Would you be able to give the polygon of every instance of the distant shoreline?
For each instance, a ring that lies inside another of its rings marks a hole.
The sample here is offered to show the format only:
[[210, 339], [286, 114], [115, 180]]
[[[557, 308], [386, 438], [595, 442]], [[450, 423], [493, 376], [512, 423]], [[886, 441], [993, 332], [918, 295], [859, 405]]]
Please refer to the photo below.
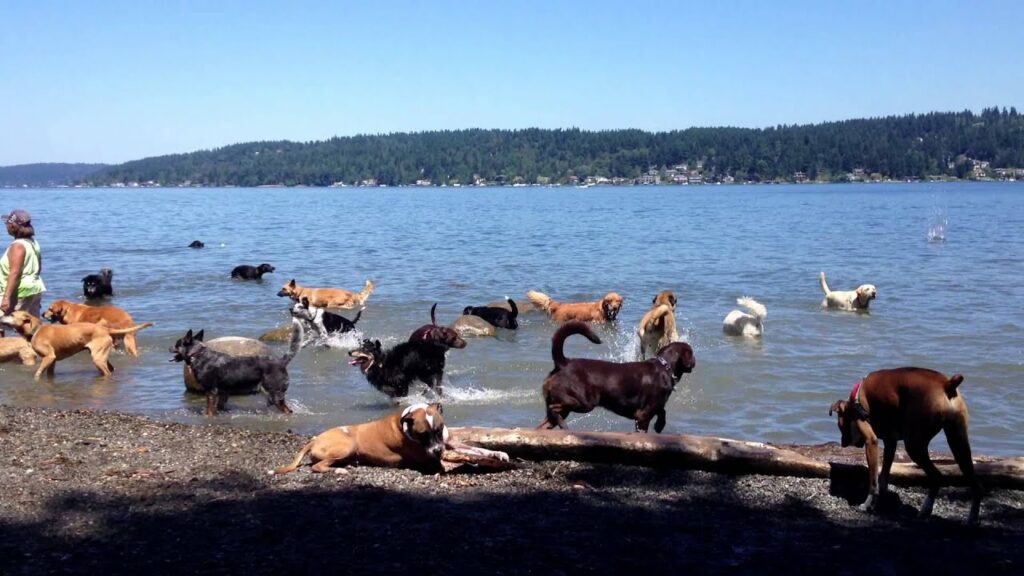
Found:
[[928, 184], [943, 183], [954, 184], [977, 183], [1024, 183], [1024, 179], [971, 179], [937, 178], [924, 180], [899, 180], [893, 179], [833, 182], [819, 181], [727, 182], [709, 182], [698, 184], [678, 184], [668, 183], [648, 184], [626, 183], [605, 183], [585, 186], [568, 184], [528, 184], [516, 185], [510, 184], [456, 185], [388, 185], [384, 184], [368, 185], [359, 184], [323, 186], [299, 184], [300, 185], [266, 184], [254, 186], [230, 185], [178, 185], [170, 186], [141, 184], [103, 185], [89, 186], [85, 185], [23, 186], [0, 186], [0, 190], [5, 190], [110, 189], [290, 189], [303, 188], [322, 189], [377, 188], [412, 189], [437, 188], [556, 188], [576, 189], [599, 188], [649, 188], [660, 187], [685, 188], [689, 187], [794, 185], [805, 186], [872, 184]]

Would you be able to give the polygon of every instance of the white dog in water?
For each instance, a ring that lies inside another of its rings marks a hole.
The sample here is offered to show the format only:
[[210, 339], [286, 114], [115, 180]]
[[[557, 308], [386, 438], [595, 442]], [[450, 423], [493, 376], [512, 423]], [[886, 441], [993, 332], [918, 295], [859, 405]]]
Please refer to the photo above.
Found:
[[825, 294], [825, 298], [822, 302], [822, 307], [832, 308], [850, 311], [867, 311], [871, 301], [877, 297], [877, 290], [875, 286], [871, 284], [862, 284], [856, 290], [842, 291], [834, 291], [829, 288], [826, 282], [824, 271], [820, 272], [820, 281], [821, 287]]
[[737, 304], [748, 309], [751, 313], [746, 313], [740, 310], [732, 310], [723, 321], [723, 330], [726, 334], [736, 336], [758, 337], [762, 336], [764, 330], [763, 321], [767, 314], [766, 307], [750, 297], [737, 298]]

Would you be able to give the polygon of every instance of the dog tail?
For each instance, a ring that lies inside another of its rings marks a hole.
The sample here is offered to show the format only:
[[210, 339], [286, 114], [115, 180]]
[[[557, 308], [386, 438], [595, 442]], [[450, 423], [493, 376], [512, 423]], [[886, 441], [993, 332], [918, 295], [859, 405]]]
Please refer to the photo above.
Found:
[[825, 272], [821, 271], [819, 276], [821, 288], [826, 295], [831, 292], [826, 282]]
[[514, 318], [516, 318], [519, 314], [517, 306], [514, 300], [510, 298], [507, 298], [507, 301], [510, 307], [513, 319]]
[[[146, 322], [144, 323], [138, 324], [128, 328], [123, 328], [117, 329], [107, 328], [110, 335], [115, 336], [134, 333], [154, 325], [152, 322]], [[98, 324], [100, 324], [106, 327], [105, 321]]]
[[765, 306], [748, 296], [744, 296], [744, 297], [737, 299], [737, 304], [746, 308], [760, 321], [764, 319], [767, 315], [767, 310]]
[[563, 350], [565, 341], [569, 336], [577, 334], [585, 336], [593, 343], [600, 344], [601, 340], [585, 322], [573, 321], [562, 325], [554, 334], [552, 338], [552, 356], [556, 369], [567, 365], [568, 360], [565, 356]]
[[363, 310], [361, 308], [357, 313], [356, 315], [351, 322], [353, 326], [354, 325], [358, 322], [361, 316], [361, 314]]
[[301, 344], [304, 337], [304, 329], [302, 323], [297, 319], [293, 319], [292, 323], [293, 327], [289, 350], [289, 351], [282, 356], [282, 361], [287, 365], [297, 353], [301, 347]]
[[368, 278], [363, 289], [359, 294], [360, 302], [364, 302], [374, 292], [375, 286], [373, 282]]
[[310, 440], [297, 454], [294, 459], [290, 464], [278, 468], [274, 470], [274, 474], [284, 474], [289, 473], [297, 469], [300, 465], [302, 460], [311, 449], [313, 445], [314, 441]]
[[961, 374], [958, 373], [951, 376], [944, 386], [944, 388], [948, 398], [953, 399], [957, 394], [957, 389], [959, 385], [963, 382], [964, 378]]
[[547, 312], [552, 301], [550, 297], [543, 293], [537, 291], [529, 290], [527, 294], [528, 299], [536, 305]]
[[431, 324], [435, 326], [436, 326], [436, 320], [435, 313], [437, 304], [436, 302], [432, 305], [430, 314], [431, 320]]

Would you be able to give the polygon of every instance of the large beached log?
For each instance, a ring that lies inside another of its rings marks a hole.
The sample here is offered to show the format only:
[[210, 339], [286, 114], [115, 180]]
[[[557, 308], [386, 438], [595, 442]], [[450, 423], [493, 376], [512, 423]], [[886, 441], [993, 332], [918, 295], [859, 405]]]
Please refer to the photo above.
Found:
[[802, 455], [793, 451], [774, 447], [761, 443], [687, 435], [630, 434], [603, 432], [569, 432], [554, 430], [472, 428], [454, 428], [451, 433], [461, 441], [489, 449], [507, 452], [511, 456], [531, 460], [571, 460], [610, 463], [636, 464], [656, 467], [693, 468], [717, 472], [796, 476], [803, 477], [828, 477], [829, 464]]
[[[560, 460], [631, 464], [655, 467], [698, 469], [729, 474], [756, 474], [843, 479], [867, 478], [863, 448], [841, 448], [835, 443], [815, 446], [775, 446], [762, 443], [691, 435], [667, 435], [603, 432], [573, 432], [556, 430], [479, 428], [451, 428], [453, 436], [464, 442], [485, 448], [507, 452], [510, 456], [530, 460]], [[975, 457], [975, 471], [986, 487], [1024, 489], [1024, 457], [1004, 458]], [[922, 485], [926, 479], [923, 471], [911, 462], [901, 461], [893, 464], [889, 481], [895, 485]], [[963, 479], [957, 466], [949, 455], [933, 454], [932, 458], [942, 473], [944, 484], [963, 485]], [[906, 460], [902, 450], [897, 459]]]

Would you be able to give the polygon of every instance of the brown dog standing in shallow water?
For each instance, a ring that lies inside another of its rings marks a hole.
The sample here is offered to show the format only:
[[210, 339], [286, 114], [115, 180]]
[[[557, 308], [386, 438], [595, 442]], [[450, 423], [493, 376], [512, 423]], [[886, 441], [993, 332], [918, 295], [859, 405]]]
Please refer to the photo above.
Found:
[[469, 446], [451, 440], [443, 418], [441, 404], [418, 403], [381, 419], [362, 424], [332, 428], [312, 439], [298, 453], [291, 464], [276, 469], [275, 474], [285, 474], [297, 470], [306, 454], [310, 455], [313, 472], [327, 472], [335, 465], [358, 464], [385, 467], [414, 469], [426, 473], [437, 473], [443, 470], [441, 462], [445, 450], [449, 449], [477, 456], [508, 461], [508, 454]]
[[544, 293], [531, 290], [526, 293], [530, 301], [547, 312], [552, 319], [559, 322], [576, 321], [603, 323], [615, 320], [623, 304], [623, 298], [615, 292], [609, 292], [600, 300], [592, 302], [572, 303], [563, 303], [553, 300]]
[[12, 327], [26, 338], [31, 338], [32, 349], [42, 358], [34, 378], [39, 379], [44, 372], [49, 376], [53, 376], [56, 361], [64, 359], [89, 348], [94, 364], [104, 376], [109, 376], [114, 370], [108, 359], [113, 346], [113, 336], [133, 333], [152, 325], [148, 323], [120, 329], [108, 329], [104, 323], [89, 323], [85, 322], [66, 325], [42, 325], [39, 319], [24, 311], [16, 311], [0, 319], [0, 323]]
[[297, 302], [308, 297], [309, 305], [320, 308], [351, 309], [362, 306], [376, 288], [371, 280], [367, 280], [363, 290], [358, 293], [343, 289], [331, 288], [312, 288], [300, 286], [293, 279], [276, 294], [280, 297], [288, 297]]
[[[899, 368], [872, 372], [855, 385], [848, 400], [839, 400], [831, 406], [829, 413], [837, 412], [842, 446], [854, 445], [865, 448], [869, 477], [869, 495], [862, 509], [869, 511], [874, 509], [881, 494], [886, 493], [889, 475], [899, 439], [903, 439], [907, 454], [927, 474], [929, 491], [920, 511], [921, 518], [929, 516], [939, 489], [941, 474], [929, 457], [928, 446], [931, 440], [940, 430], [944, 431], [954, 457], [972, 491], [973, 498], [968, 524], [977, 524], [983, 489], [975, 476], [967, 429], [969, 417], [963, 395], [957, 390], [964, 378], [959, 373], [949, 378], [936, 371], [920, 368]], [[884, 442], [883, 462], [880, 471], [878, 460], [878, 439]]]
[[651, 420], [655, 419], [654, 430], [659, 433], [663, 430], [666, 422], [665, 404], [683, 374], [692, 372], [695, 362], [692, 348], [684, 342], [673, 342], [659, 350], [654, 358], [641, 362], [618, 363], [591, 359], [565, 358], [563, 350], [565, 338], [575, 334], [583, 335], [595, 344], [601, 342], [588, 325], [581, 322], [569, 322], [560, 327], [552, 337], [552, 355], [555, 366], [542, 385], [547, 415], [540, 428], [565, 427], [564, 419], [570, 412], [587, 413], [599, 405], [618, 415], [635, 420], [635, 430], [647, 432]]
[[[63, 324], [69, 324], [82, 322], [93, 323], [105, 322], [116, 342], [123, 339], [125, 351], [132, 356], [138, 356], [137, 344], [134, 333], [126, 333], [122, 336], [115, 334], [115, 330], [134, 327], [135, 323], [129, 313], [118, 307], [109, 305], [101, 306], [89, 306], [64, 300], [55, 300], [43, 314], [44, 319]], [[152, 326], [152, 323], [145, 323], [144, 327]]]
[[643, 316], [636, 330], [640, 340], [641, 359], [645, 359], [648, 353], [653, 355], [664, 346], [679, 339], [675, 317], [675, 312], [677, 300], [673, 292], [668, 290], [663, 290], [656, 295], [652, 301], [652, 308]]

